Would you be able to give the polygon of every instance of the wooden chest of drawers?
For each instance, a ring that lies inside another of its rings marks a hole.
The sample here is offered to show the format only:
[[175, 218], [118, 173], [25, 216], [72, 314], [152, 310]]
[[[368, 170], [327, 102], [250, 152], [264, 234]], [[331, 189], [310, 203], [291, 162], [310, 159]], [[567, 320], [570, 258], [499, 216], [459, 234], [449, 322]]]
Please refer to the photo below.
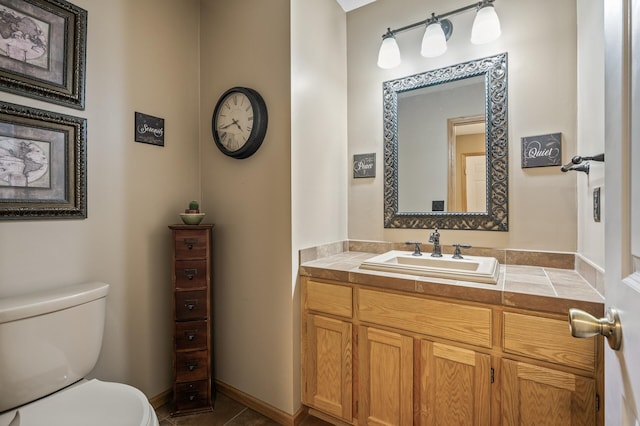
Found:
[[180, 415], [211, 411], [215, 391], [212, 380], [212, 345], [211, 324], [212, 320], [211, 303], [211, 277], [212, 233], [213, 225], [172, 225], [172, 263], [173, 318], [174, 322], [173, 368], [174, 374], [173, 399], [173, 408], [172, 415]]

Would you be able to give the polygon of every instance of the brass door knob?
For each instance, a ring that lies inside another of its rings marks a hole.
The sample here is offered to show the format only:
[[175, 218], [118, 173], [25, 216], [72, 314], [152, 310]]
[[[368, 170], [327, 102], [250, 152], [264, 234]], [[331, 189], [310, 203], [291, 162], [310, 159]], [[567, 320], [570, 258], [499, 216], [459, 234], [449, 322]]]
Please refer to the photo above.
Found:
[[579, 309], [569, 309], [569, 325], [572, 336], [579, 338], [585, 338], [597, 335], [602, 335], [606, 337], [610, 347], [614, 350], [619, 350], [621, 345], [622, 337], [622, 329], [617, 311], [613, 308], [608, 308], [606, 317], [598, 319], [592, 315]]

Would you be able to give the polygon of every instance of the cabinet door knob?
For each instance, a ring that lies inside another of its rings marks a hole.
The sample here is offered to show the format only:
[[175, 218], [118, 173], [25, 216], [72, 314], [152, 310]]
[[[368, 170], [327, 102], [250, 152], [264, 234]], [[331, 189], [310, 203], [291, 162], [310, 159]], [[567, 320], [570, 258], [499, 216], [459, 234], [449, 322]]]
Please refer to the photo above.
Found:
[[569, 325], [572, 336], [579, 338], [585, 338], [597, 335], [602, 335], [607, 338], [609, 346], [614, 350], [619, 350], [621, 345], [622, 337], [622, 329], [617, 310], [613, 308], [608, 308], [607, 312], [605, 317], [598, 319], [592, 315], [579, 309], [573, 308], [569, 310]]

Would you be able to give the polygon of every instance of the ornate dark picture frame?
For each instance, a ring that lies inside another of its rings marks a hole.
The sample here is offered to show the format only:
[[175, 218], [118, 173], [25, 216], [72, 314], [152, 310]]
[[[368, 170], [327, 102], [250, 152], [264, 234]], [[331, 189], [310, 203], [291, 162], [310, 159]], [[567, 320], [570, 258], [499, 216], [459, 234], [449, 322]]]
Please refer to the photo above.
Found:
[[19, 219], [83, 219], [87, 217], [86, 137], [87, 127], [87, 119], [6, 103], [0, 101], [0, 220]]
[[[384, 150], [384, 228], [390, 228], [455, 229], [464, 230], [508, 231], [508, 142], [507, 119], [507, 53], [502, 53], [494, 56], [466, 62], [389, 81], [383, 82], [383, 128]], [[476, 76], [485, 76], [486, 102], [487, 204], [487, 212], [399, 212], [398, 204], [398, 94], [407, 91]]]
[[50, 102], [81, 110], [85, 108], [85, 73], [87, 14], [85, 10], [63, 0], [0, 0], [0, 90]]

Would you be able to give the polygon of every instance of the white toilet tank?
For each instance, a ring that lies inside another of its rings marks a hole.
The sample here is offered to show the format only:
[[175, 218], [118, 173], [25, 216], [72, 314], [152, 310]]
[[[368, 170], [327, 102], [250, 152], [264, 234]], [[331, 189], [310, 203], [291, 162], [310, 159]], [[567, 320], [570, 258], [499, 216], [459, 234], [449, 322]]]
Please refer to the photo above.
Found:
[[56, 391], [81, 379], [93, 369], [100, 353], [103, 337], [106, 303], [109, 285], [97, 282], [65, 286], [34, 293], [0, 299], [0, 412], [19, 406]]

